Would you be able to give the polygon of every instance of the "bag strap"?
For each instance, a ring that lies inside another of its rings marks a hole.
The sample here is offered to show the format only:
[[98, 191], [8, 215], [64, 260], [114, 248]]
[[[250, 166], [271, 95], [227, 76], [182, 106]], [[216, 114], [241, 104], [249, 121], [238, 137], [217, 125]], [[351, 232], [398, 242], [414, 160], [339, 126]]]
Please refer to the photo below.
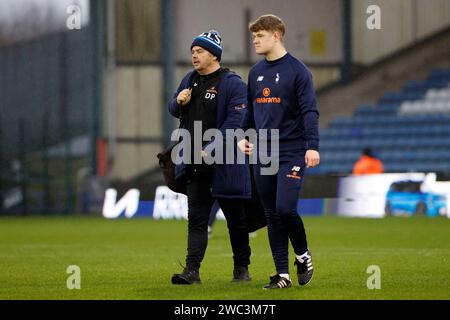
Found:
[[[193, 85], [196, 80], [197, 82], [200, 76], [195, 70], [194, 70], [191, 75], [190, 75], [188, 88], [192, 88]], [[179, 129], [182, 127], [183, 115], [182, 105], [178, 105], [179, 111], [179, 115], [180, 115], [179, 119], [179, 123], [178, 128]], [[181, 134], [178, 134], [177, 141], [179, 141], [180, 135]]]
[[[188, 88], [192, 88], [195, 82], [200, 80], [200, 76], [198, 72], [194, 70], [191, 75], [189, 79], [189, 84]], [[228, 68], [222, 68], [221, 72], [219, 74], [217, 80], [219, 84], [220, 82], [224, 75], [225, 75], [230, 72], [233, 72]], [[184, 119], [181, 105], [179, 105], [179, 112], [180, 116], [179, 121], [179, 130], [182, 126], [182, 123]], [[179, 139], [179, 135], [177, 139], [178, 141]]]
[[[191, 75], [190, 75], [188, 88], [192, 88], [194, 83], [199, 80], [200, 76], [197, 71], [194, 70]], [[183, 118], [183, 113], [181, 105], [179, 105], [179, 112], [180, 116], [179, 127], [180, 129], [182, 124]]]

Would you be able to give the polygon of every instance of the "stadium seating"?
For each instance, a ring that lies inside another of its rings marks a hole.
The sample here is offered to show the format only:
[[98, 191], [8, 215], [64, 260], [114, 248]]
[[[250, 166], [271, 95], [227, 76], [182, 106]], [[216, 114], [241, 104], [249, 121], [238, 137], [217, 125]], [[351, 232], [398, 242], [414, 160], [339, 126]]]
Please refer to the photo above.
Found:
[[450, 173], [450, 69], [439, 69], [431, 72], [425, 81], [410, 81], [405, 84], [401, 92], [386, 92], [376, 105], [372, 106], [364, 105], [358, 107], [352, 116], [348, 117], [339, 116], [332, 120], [327, 129], [321, 130], [321, 165], [309, 171], [310, 173], [321, 174], [348, 174], [352, 172], [353, 165], [359, 158], [363, 147], [372, 147], [375, 153], [383, 162], [386, 172], [406, 172], [413, 171]]

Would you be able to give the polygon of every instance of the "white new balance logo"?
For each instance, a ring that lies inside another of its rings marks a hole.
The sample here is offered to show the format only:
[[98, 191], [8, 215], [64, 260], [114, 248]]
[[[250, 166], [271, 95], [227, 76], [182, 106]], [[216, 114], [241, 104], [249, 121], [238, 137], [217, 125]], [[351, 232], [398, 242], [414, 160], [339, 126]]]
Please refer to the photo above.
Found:
[[265, 76], [260, 76], [257, 78], [257, 82], [259, 82], [263, 81], [264, 77]]

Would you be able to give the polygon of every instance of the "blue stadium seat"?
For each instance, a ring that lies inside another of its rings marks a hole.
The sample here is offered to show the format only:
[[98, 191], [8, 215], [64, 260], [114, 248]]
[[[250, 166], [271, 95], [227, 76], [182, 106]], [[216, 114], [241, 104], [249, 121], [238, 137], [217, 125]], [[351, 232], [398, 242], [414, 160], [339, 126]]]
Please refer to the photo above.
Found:
[[[450, 69], [432, 71], [426, 81], [410, 81], [405, 84], [402, 92], [386, 92], [377, 105], [360, 105], [351, 117], [336, 117], [330, 124], [329, 128], [322, 130], [321, 140], [321, 148], [324, 162], [316, 172], [325, 173], [333, 172], [340, 173], [350, 172], [354, 163], [360, 156], [362, 148], [370, 145], [385, 163], [388, 172], [426, 171], [438, 170], [450, 173], [450, 114], [442, 104], [446, 102], [446, 91], [439, 90], [427, 91], [429, 90], [450, 87]], [[402, 106], [402, 113], [399, 113], [400, 107], [404, 101], [421, 100], [409, 105], [414, 108], [406, 109], [406, 104]], [[407, 109], [411, 113], [403, 113]]]
[[447, 81], [449, 81], [450, 79], [450, 69], [434, 69], [430, 74], [427, 79], [428, 80]]

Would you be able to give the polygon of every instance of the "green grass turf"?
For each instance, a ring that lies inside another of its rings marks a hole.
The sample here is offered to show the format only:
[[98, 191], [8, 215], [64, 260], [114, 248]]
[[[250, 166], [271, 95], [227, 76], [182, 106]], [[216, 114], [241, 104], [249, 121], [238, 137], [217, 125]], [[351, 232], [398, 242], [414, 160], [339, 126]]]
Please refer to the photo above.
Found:
[[[225, 221], [217, 222], [201, 270], [202, 285], [192, 286], [173, 286], [170, 282], [171, 274], [182, 270], [177, 261], [185, 262], [187, 221], [157, 221], [149, 219], [132, 219], [106, 220], [99, 217], [40, 217], [36, 218], [0, 218], [0, 299], [224, 299], [449, 299], [450, 255], [450, 220], [445, 218], [413, 218], [357, 219], [330, 217], [308, 217], [304, 220], [314, 260], [315, 272], [312, 282], [306, 288], [297, 285], [291, 250], [290, 262], [294, 285], [291, 289], [266, 291], [262, 290], [274, 268], [268, 244], [266, 229], [258, 231], [257, 237], [251, 239], [252, 261], [250, 268], [253, 279], [250, 283], [230, 283], [232, 272], [232, 258]], [[69, 265], [78, 265], [81, 269], [81, 290], [68, 290], [66, 286], [67, 275], [66, 270]], [[366, 272], [368, 265], [378, 265], [381, 270], [381, 290], [368, 290], [366, 284], [368, 276]]]

